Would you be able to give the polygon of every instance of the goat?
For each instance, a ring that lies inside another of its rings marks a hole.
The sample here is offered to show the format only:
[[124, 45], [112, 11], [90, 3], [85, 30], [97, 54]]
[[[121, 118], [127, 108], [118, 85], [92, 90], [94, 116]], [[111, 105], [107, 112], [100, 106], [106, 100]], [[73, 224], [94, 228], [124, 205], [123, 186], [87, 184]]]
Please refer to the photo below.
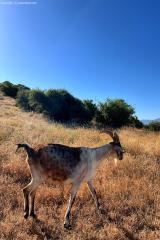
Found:
[[[97, 210], [100, 210], [100, 204], [95, 190], [92, 181], [95, 171], [102, 159], [105, 159], [109, 155], [114, 156], [111, 154], [116, 153], [119, 160], [122, 160], [124, 151], [121, 146], [118, 134], [116, 132], [108, 131], [106, 132], [112, 137], [113, 141], [100, 147], [95, 148], [81, 147], [71, 147], [63, 145], [57, 144], [49, 144], [33, 149], [27, 144], [17, 144], [17, 148], [16, 152], [19, 148], [24, 148], [26, 151], [28, 156], [27, 160], [30, 168], [31, 176], [31, 182], [23, 189], [24, 201], [24, 218], [28, 219], [28, 216], [36, 217], [34, 209], [34, 203], [36, 191], [39, 185], [46, 179], [50, 177], [54, 180], [57, 180], [63, 182], [68, 182], [72, 183], [70, 199], [69, 200], [68, 207], [65, 214], [64, 223], [64, 228], [70, 229], [70, 212], [76, 196], [76, 194], [82, 182], [86, 181], [91, 194], [95, 202]], [[29, 210], [29, 195], [31, 203]]]

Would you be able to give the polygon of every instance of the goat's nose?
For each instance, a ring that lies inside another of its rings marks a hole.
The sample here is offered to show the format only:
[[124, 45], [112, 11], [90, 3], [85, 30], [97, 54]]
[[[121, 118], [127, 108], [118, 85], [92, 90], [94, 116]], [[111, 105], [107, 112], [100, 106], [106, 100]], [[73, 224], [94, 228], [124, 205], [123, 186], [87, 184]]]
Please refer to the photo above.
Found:
[[122, 160], [123, 159], [123, 155], [121, 154], [119, 154], [119, 160]]

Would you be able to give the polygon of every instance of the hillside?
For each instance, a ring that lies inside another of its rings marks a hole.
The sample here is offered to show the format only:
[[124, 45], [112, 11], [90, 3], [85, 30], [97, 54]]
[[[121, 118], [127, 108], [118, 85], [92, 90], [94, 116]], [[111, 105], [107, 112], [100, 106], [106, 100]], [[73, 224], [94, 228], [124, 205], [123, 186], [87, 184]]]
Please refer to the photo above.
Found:
[[152, 120], [142, 120], [143, 124], [147, 125], [151, 123], [152, 122], [160, 122], [160, 118]]
[[127, 128], [120, 130], [120, 135], [121, 141], [127, 152], [123, 161], [118, 162], [116, 166], [113, 161], [104, 161], [101, 165], [94, 180], [94, 184], [100, 199], [101, 204], [105, 210], [105, 214], [100, 215], [96, 212], [94, 204], [86, 185], [83, 184], [78, 194], [72, 210], [71, 222], [73, 226], [73, 230], [69, 231], [63, 229], [63, 218], [67, 205], [69, 194], [69, 187], [58, 186], [54, 183], [50, 182], [42, 185], [39, 189], [36, 198], [36, 211], [39, 219], [33, 221], [32, 219], [26, 220], [23, 217], [23, 198], [21, 189], [29, 182], [30, 178], [29, 173], [25, 159], [26, 156], [23, 150], [19, 154], [15, 154], [15, 143], [27, 142], [33, 146], [39, 143], [47, 143], [51, 142], [65, 144], [72, 146], [99, 146], [111, 140], [110, 137], [94, 129], [76, 128], [68, 128], [59, 124], [48, 123], [41, 115], [23, 112], [15, 106], [14, 100], [7, 97], [0, 96], [0, 162], [1, 166], [0, 187], [0, 239], [28, 240], [33, 239], [41, 240], [42, 239], [84, 239], [133, 240], [137, 239], [148, 240], [156, 240], [160, 239], [160, 189], [159, 185], [160, 181], [160, 134]]

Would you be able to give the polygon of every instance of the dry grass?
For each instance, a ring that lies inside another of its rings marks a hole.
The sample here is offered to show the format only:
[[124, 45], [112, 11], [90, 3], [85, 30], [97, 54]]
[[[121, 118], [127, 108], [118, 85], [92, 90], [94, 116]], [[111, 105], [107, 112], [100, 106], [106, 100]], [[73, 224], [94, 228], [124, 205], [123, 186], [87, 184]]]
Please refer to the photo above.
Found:
[[109, 137], [105, 134], [101, 134], [96, 130], [80, 128], [68, 128], [58, 124], [49, 123], [40, 115], [22, 112], [15, 106], [15, 102], [9, 98], [0, 96], [0, 164], [1, 170], [0, 183], [0, 239], [21, 239], [25, 240], [34, 239], [84, 239], [133, 240], [137, 239], [150, 240], [160, 240], [160, 190], [159, 186], [160, 182], [160, 134], [150, 133], [143, 131], [128, 129], [121, 129], [120, 134], [121, 140], [127, 151], [124, 161], [119, 162], [116, 167], [113, 162], [103, 162], [94, 180], [96, 188], [102, 203], [103, 207], [106, 211], [102, 216], [96, 212], [94, 204], [85, 184], [83, 185], [78, 193], [76, 201], [72, 211], [72, 219], [73, 231], [67, 231], [63, 229], [63, 218], [67, 204], [69, 192], [66, 187], [63, 195], [60, 187], [51, 182], [43, 185], [39, 188], [36, 199], [36, 208], [38, 216], [38, 220], [34, 221], [32, 219], [26, 220], [23, 219], [23, 198], [21, 189], [29, 182], [29, 173], [25, 159], [25, 154], [22, 150], [19, 155], [15, 154], [15, 144], [19, 142], [27, 142], [33, 145], [39, 143], [45, 143], [52, 142], [66, 144], [72, 146], [99, 146], [109, 141]]

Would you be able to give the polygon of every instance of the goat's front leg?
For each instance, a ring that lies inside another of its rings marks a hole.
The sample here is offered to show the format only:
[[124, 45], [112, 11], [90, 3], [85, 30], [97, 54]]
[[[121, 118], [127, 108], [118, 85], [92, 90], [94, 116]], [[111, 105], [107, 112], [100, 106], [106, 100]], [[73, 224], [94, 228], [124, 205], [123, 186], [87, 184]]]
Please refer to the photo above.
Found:
[[68, 207], [65, 214], [64, 223], [64, 228], [69, 229], [71, 228], [70, 221], [70, 216], [71, 208], [75, 200], [76, 194], [79, 188], [80, 184], [80, 182], [78, 183], [74, 183], [71, 189], [71, 193], [69, 201]]
[[95, 202], [96, 206], [97, 209], [100, 210], [100, 203], [99, 203], [97, 195], [94, 186], [93, 188], [93, 184], [91, 180], [87, 182], [88, 187], [93, 198]]

